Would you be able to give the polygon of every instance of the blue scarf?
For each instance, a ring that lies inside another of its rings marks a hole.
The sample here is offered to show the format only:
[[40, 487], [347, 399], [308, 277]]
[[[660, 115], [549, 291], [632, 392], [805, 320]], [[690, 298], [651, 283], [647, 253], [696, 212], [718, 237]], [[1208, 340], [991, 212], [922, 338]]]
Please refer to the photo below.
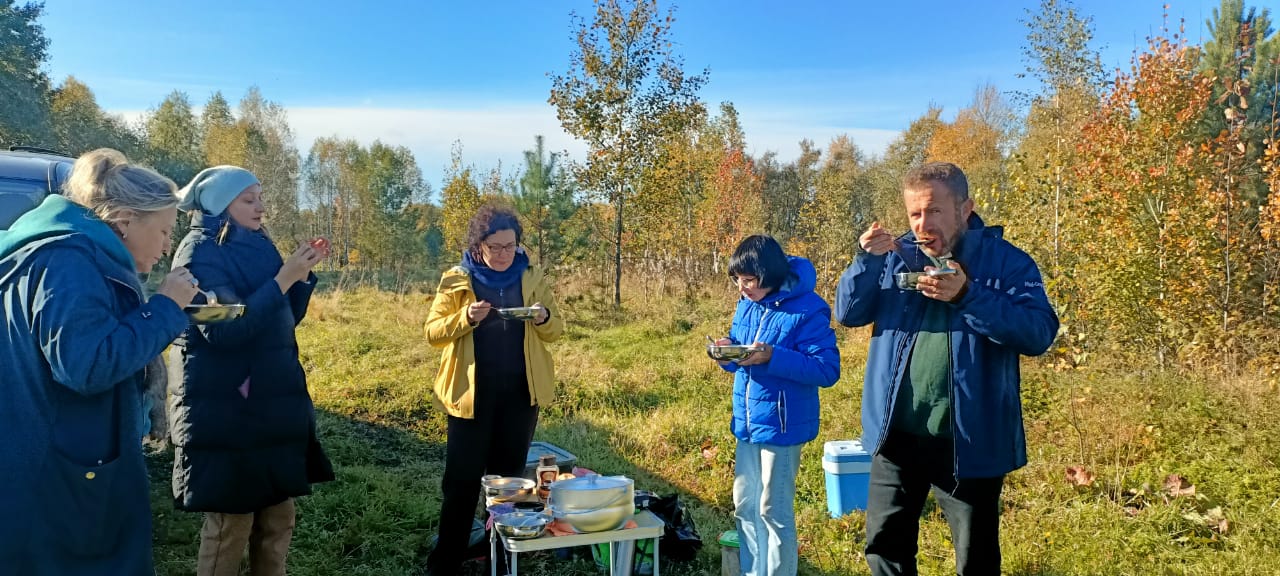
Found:
[[461, 266], [469, 272], [474, 280], [492, 289], [505, 289], [519, 282], [525, 269], [529, 266], [529, 258], [522, 250], [518, 250], [511, 266], [501, 272], [493, 270], [483, 263], [472, 258], [470, 251], [464, 252]]

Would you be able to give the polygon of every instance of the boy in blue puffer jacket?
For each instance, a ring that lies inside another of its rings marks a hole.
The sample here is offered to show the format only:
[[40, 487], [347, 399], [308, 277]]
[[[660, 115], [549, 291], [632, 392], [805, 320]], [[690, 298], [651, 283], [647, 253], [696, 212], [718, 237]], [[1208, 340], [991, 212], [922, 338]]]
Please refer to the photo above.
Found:
[[819, 422], [819, 387], [830, 387], [839, 379], [840, 363], [829, 305], [814, 291], [817, 273], [808, 259], [787, 256], [772, 236], [756, 235], [743, 239], [730, 259], [729, 272], [741, 294], [728, 338], [719, 340], [720, 344], [750, 344], [758, 350], [739, 362], [720, 361], [721, 367], [734, 374], [732, 431], [738, 440], [733, 496], [740, 540], [741, 569], [745, 576], [788, 576], [797, 572], [798, 552], [794, 510], [794, 498], [802, 445], [817, 437]]

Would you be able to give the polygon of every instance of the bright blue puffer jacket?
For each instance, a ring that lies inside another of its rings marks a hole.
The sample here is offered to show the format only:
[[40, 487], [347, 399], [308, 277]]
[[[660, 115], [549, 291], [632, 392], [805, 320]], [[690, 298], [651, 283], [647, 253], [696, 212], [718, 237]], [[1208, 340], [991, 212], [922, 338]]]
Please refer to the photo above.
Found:
[[[954, 466], [956, 478], [985, 478], [1001, 476], [1026, 464], [1026, 451], [1020, 399], [1019, 355], [1039, 355], [1048, 350], [1056, 336], [1060, 322], [1048, 300], [1039, 270], [1030, 256], [1002, 239], [1002, 227], [987, 227], [976, 214], [972, 215], [955, 257], [970, 278], [967, 292], [949, 311], [949, 326], [952, 372], [951, 393], [955, 449]], [[860, 254], [840, 279], [835, 309], [841, 324], [852, 327], [874, 324], [864, 383], [862, 419], [864, 445], [879, 451], [887, 432], [893, 408], [923, 316], [925, 297], [918, 292], [901, 290], [895, 285], [894, 272], [919, 271], [929, 262], [917, 247], [904, 240], [902, 251], [877, 256]]]
[[724, 369], [735, 373], [732, 430], [738, 440], [751, 443], [787, 446], [805, 443], [816, 438], [819, 427], [819, 387], [830, 387], [839, 379], [840, 363], [829, 305], [815, 292], [816, 270], [806, 258], [788, 257], [790, 272], [783, 287], [756, 303], [744, 297], [738, 303], [729, 336], [734, 343], [747, 344], [762, 342], [774, 346], [769, 363], [745, 367], [730, 362]]

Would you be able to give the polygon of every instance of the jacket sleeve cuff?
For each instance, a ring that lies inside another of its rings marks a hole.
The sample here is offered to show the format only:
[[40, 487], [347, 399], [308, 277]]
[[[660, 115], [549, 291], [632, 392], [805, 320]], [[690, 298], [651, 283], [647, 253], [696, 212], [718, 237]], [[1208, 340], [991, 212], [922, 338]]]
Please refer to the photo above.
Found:
[[181, 333], [185, 328], [188, 323], [188, 319], [183, 309], [176, 304], [173, 300], [166, 296], [161, 294], [155, 294], [149, 298], [143, 306], [143, 311], [149, 311], [167, 326], [171, 326], [177, 328], [177, 332]]
[[967, 279], [965, 284], [962, 289], [962, 293], [959, 298], [949, 303], [958, 308], [963, 308], [971, 303], [975, 298], [975, 291], [977, 287], [971, 279]]
[[773, 376], [788, 378], [794, 377], [800, 369], [800, 353], [789, 349], [775, 346], [772, 351], [772, 355], [767, 365], [768, 373]]

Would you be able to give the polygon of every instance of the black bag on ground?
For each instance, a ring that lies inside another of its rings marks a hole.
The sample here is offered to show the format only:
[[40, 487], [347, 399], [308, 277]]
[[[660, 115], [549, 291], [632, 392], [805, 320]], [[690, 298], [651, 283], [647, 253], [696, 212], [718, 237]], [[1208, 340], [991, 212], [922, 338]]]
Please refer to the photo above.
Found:
[[678, 493], [673, 495], [654, 498], [649, 502], [649, 510], [664, 522], [664, 532], [659, 549], [662, 557], [680, 561], [689, 561], [695, 558], [702, 542], [691, 514], [679, 500]]

